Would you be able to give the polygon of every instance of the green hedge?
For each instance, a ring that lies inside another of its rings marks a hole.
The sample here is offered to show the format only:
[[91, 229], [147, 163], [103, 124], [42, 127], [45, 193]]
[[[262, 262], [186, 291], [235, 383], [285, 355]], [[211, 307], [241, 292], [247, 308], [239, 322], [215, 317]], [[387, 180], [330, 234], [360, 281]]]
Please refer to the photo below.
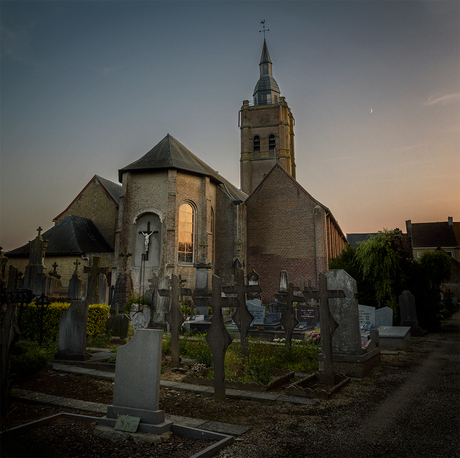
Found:
[[[26, 340], [38, 340], [39, 336], [39, 313], [40, 307], [37, 307], [33, 302], [22, 307], [22, 311], [18, 311], [18, 316], [21, 333]], [[43, 336], [49, 339], [56, 340], [58, 336], [59, 330], [60, 317], [63, 312], [69, 308], [70, 304], [65, 302], [52, 302], [44, 313], [43, 328]], [[103, 304], [93, 304], [88, 306], [88, 314], [87, 335], [95, 335], [105, 333], [105, 324], [110, 314], [110, 306]]]

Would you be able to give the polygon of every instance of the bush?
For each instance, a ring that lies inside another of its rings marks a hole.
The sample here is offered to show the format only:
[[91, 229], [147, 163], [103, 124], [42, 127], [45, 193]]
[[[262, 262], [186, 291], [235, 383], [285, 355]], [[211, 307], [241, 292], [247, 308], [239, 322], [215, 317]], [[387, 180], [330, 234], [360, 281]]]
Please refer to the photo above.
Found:
[[20, 379], [33, 374], [46, 367], [49, 360], [49, 356], [46, 351], [46, 350], [39, 348], [37, 343], [22, 342], [18, 342], [13, 345], [10, 360], [10, 376], [13, 380]]
[[[212, 367], [213, 361], [211, 350], [208, 344], [205, 339], [205, 335], [202, 334], [195, 337], [191, 337], [187, 336], [182, 339], [184, 342], [180, 347], [181, 354], [186, 357], [194, 360], [198, 363], [204, 364], [208, 367]], [[181, 351], [185, 348], [185, 352]]]
[[[18, 316], [20, 331], [24, 338], [31, 341], [38, 340], [39, 336], [39, 308], [33, 302], [22, 306], [18, 312]], [[48, 307], [44, 313], [43, 326], [43, 334], [46, 339], [56, 340], [59, 333], [59, 327], [61, 314], [69, 308], [70, 304], [65, 302], [53, 302]], [[110, 306], [103, 304], [93, 304], [88, 306], [88, 316], [87, 335], [94, 335], [105, 333], [105, 325], [110, 313]]]
[[129, 298], [127, 302], [123, 306], [125, 313], [129, 316], [131, 310], [131, 306], [134, 304], [140, 304], [148, 306], [149, 304], [148, 300], [144, 295], [132, 293]]

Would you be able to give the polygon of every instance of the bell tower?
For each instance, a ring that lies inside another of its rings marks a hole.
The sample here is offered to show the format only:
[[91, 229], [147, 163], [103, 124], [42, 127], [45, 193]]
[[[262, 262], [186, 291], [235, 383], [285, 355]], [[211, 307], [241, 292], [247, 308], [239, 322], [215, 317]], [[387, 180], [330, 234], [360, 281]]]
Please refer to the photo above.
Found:
[[294, 147], [294, 118], [284, 97], [280, 96], [280, 91], [278, 85], [272, 75], [272, 64], [265, 38], [263, 46], [259, 67], [260, 76], [254, 90], [252, 102], [245, 100], [240, 111], [239, 125], [241, 132], [240, 181], [241, 188], [245, 193], [250, 194], [274, 165], [278, 162], [295, 180], [296, 174]]

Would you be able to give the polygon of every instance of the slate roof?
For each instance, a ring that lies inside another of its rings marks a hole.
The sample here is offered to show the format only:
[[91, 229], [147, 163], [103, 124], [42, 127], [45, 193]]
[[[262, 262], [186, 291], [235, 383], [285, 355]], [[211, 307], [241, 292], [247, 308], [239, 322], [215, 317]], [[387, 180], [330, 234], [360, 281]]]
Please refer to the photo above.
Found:
[[237, 200], [245, 200], [246, 194], [241, 191], [225, 179], [216, 171], [209, 166], [168, 133], [162, 140], [141, 158], [119, 170], [119, 180], [121, 183], [124, 172], [146, 172], [164, 169], [175, 169], [201, 175], [209, 176], [213, 180], [220, 184], [224, 185], [233, 197]]
[[[49, 241], [45, 254], [46, 257], [57, 256], [79, 256], [85, 253], [108, 253], [113, 252], [113, 249], [100, 232], [92, 220], [72, 215], [70, 215], [57, 225], [42, 234], [42, 238]], [[29, 244], [25, 245], [5, 254], [9, 257], [29, 257]]]
[[458, 247], [460, 244], [460, 240], [458, 240], [459, 229], [460, 223], [455, 222], [451, 225], [446, 221], [444, 222], [412, 223], [411, 227], [412, 244], [414, 248], [421, 247], [431, 248], [444, 247]]

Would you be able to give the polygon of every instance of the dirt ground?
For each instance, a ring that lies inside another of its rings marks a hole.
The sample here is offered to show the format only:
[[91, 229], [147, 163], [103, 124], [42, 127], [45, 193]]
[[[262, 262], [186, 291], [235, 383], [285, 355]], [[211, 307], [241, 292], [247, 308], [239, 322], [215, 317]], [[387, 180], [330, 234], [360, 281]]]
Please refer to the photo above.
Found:
[[[302, 406], [278, 402], [265, 402], [231, 399], [224, 403], [216, 403], [210, 395], [161, 388], [160, 408], [171, 414], [249, 426], [253, 428], [220, 453], [220, 458], [301, 457], [447, 457], [460, 457], [460, 354], [459, 311], [438, 332], [412, 339], [410, 347], [396, 355], [382, 355], [382, 364], [364, 379], [355, 378], [330, 400], [321, 402], [316, 406]], [[33, 391], [106, 404], [112, 404], [113, 383], [85, 376], [63, 375], [51, 371], [22, 384], [18, 387]], [[10, 408], [2, 426], [9, 428], [65, 409], [14, 401]], [[170, 451], [137, 450], [138, 445], [133, 444], [126, 449], [119, 449], [116, 456], [186, 456], [172, 446]], [[97, 447], [86, 436], [78, 451], [60, 456], [112, 456], [106, 445]]]

